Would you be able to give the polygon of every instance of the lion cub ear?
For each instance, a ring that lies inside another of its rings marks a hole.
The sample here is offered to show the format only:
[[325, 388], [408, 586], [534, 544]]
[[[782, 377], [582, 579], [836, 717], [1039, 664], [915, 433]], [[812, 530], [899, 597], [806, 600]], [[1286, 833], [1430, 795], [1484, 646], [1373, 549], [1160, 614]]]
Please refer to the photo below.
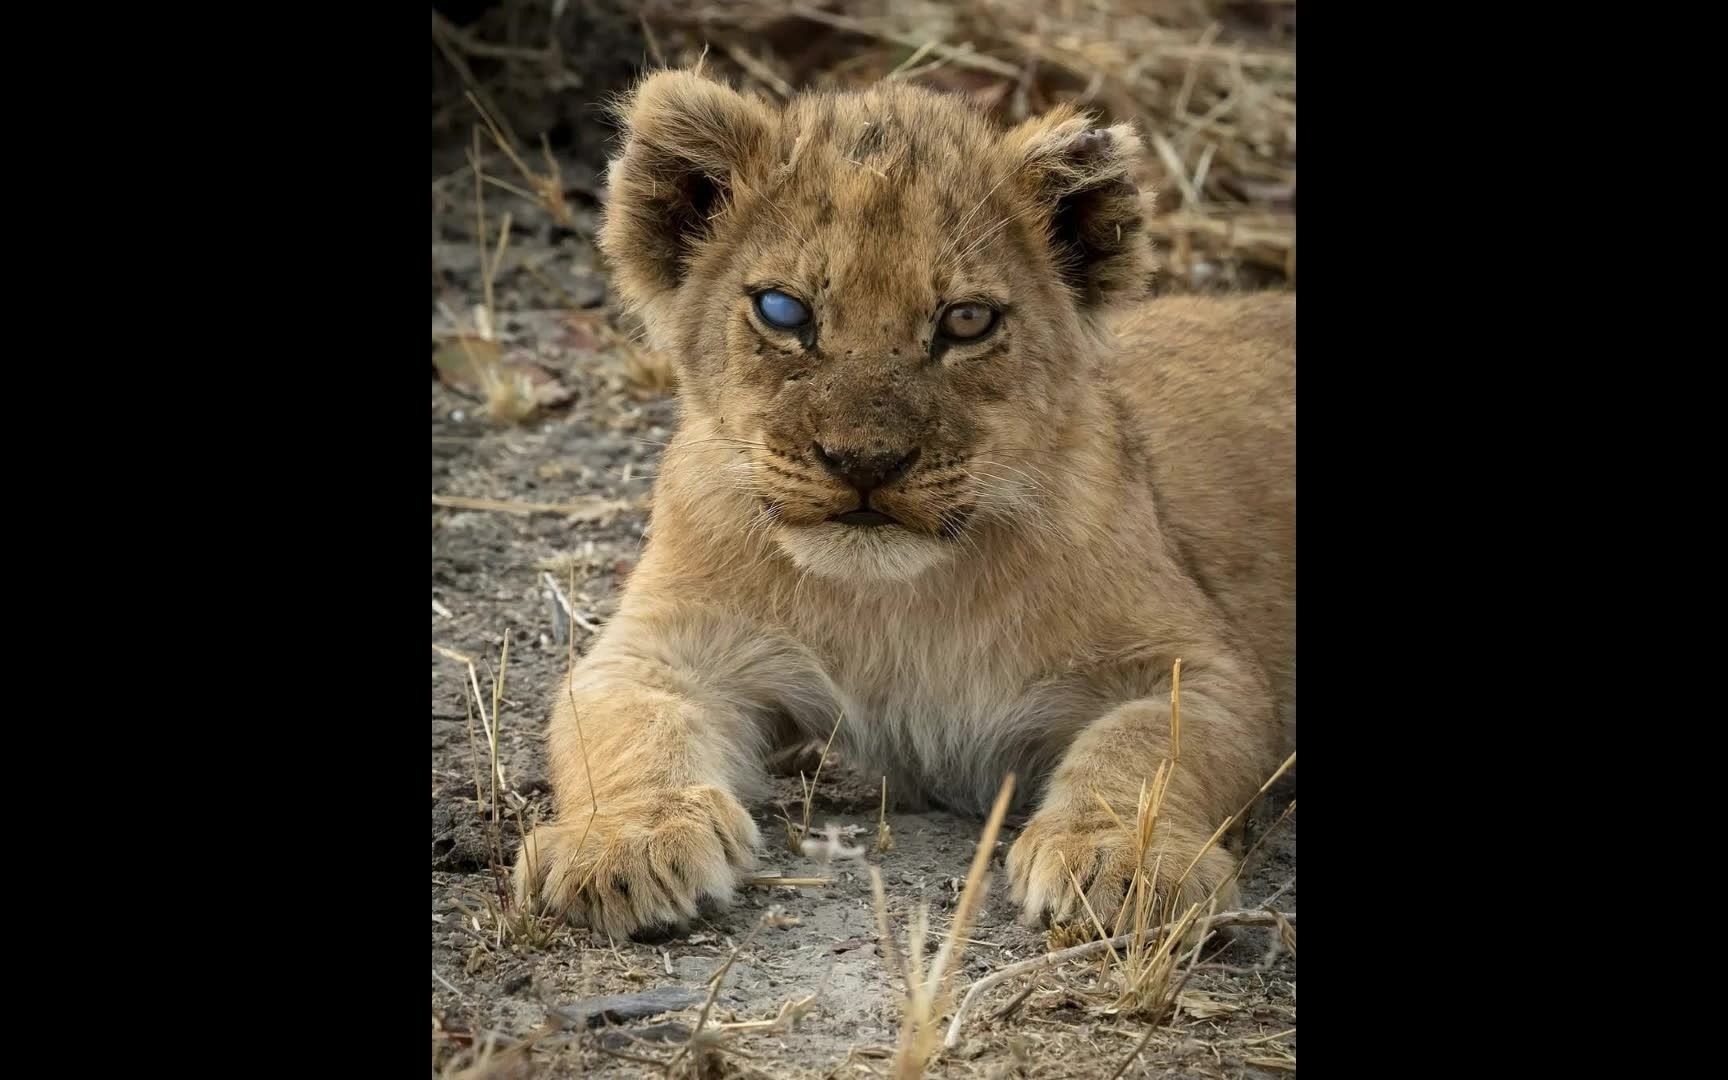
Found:
[[1143, 152], [1143, 143], [1130, 123], [1098, 128], [1086, 117], [1065, 108], [1025, 121], [1006, 135], [1034, 189], [1034, 194], [1047, 208], [1053, 254], [1064, 280], [1084, 308], [1099, 308], [1143, 295], [1155, 265], [1144, 221], [1150, 208], [1133, 178]]
[[712, 219], [724, 210], [741, 176], [767, 155], [776, 119], [769, 107], [722, 84], [688, 71], [661, 71], [646, 78], [616, 109], [626, 131], [623, 152], [609, 165], [607, 206], [599, 244], [613, 266], [622, 298], [630, 306], [643, 307], [678, 287], [693, 257], [712, 233]]

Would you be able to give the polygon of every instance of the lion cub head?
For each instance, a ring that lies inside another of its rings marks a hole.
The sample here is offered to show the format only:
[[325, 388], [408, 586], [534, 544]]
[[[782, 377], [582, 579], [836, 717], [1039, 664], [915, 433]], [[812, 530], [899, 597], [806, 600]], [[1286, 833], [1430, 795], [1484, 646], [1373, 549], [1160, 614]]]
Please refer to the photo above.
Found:
[[653, 346], [668, 353], [677, 367], [685, 411], [709, 433], [715, 486], [754, 500], [781, 547], [806, 570], [860, 580], [908, 580], [967, 549], [971, 531], [1010, 527], [1039, 491], [1039, 454], [1074, 438], [1069, 421], [1078, 397], [1096, 392], [1092, 371], [1103, 309], [1142, 292], [1151, 266], [1142, 199], [1130, 178], [1141, 144], [1128, 125], [1097, 129], [1066, 108], [1006, 130], [959, 98], [892, 83], [858, 93], [806, 95], [778, 108], [690, 72], [661, 72], [646, 79], [622, 107], [627, 139], [609, 174], [609, 205], [601, 239], [625, 303], [640, 312]]

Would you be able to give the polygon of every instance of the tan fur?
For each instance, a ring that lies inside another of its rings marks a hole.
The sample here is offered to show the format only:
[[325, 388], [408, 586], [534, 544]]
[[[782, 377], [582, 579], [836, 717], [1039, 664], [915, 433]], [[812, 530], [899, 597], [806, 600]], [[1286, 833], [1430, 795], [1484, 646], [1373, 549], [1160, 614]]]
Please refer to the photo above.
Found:
[[[1028, 917], [1074, 914], [1070, 869], [1103, 919], [1113, 916], [1134, 860], [1132, 842], [1099, 807], [1100, 796], [1131, 823], [1138, 795], [1168, 753], [1171, 662], [1183, 659], [1182, 749], [1157, 836], [1160, 885], [1196, 898], [1231, 877], [1234, 859], [1215, 849], [1182, 877], [1215, 827], [1247, 801], [1281, 760], [1294, 707], [1294, 296], [1140, 300], [1151, 267], [1142, 196], [1128, 182], [1141, 145], [1129, 126], [1096, 131], [1065, 110], [1003, 132], [958, 99], [891, 84], [861, 94], [799, 97], [780, 110], [687, 72], [649, 77], [624, 107], [629, 138], [613, 168], [603, 243], [623, 295], [678, 366], [683, 420], [661, 466], [649, 544], [614, 618], [556, 695], [549, 738], [559, 817], [533, 834], [516, 867], [520, 895], [615, 934], [682, 920], [704, 899], [726, 900], [759, 837], [741, 803], [759, 790], [764, 754], [785, 738], [825, 737], [841, 716], [840, 744], [852, 759], [887, 773], [897, 801], [921, 797], [981, 813], [1010, 769], [1038, 794], [1037, 812], [1009, 855], [1010, 879]], [[858, 493], [822, 468], [815, 447], [918, 457], [905, 474], [869, 497], [900, 525], [866, 529], [827, 520], [858, 505]], [[1003, 306], [1002, 323], [981, 342], [932, 351], [932, 331], [945, 304], [969, 299]], [[749, 291], [770, 285], [795, 293], [816, 313], [813, 338], [772, 330], [753, 313]]]

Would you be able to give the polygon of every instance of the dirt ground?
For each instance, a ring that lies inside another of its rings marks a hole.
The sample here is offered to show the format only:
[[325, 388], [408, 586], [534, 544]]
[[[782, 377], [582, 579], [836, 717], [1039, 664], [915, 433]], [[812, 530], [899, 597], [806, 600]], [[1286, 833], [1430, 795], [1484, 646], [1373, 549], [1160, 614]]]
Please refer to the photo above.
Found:
[[[673, 402], [633, 387], [623, 354], [597, 339], [600, 311], [534, 308], [541, 278], [556, 272], [559, 287], [600, 298], [605, 286], [580, 238], [527, 229], [515, 249], [522, 265], [541, 259], [540, 279], [521, 269], [500, 275], [498, 331], [506, 356], [536, 362], [574, 397], [557, 411], [520, 426], [490, 420], [476, 399], [433, 380], [432, 643], [432, 724], [432, 991], [435, 1069], [460, 1066], [459, 1051], [489, 1032], [511, 1043], [545, 1030], [553, 1007], [569, 1007], [600, 996], [675, 986], [696, 993], [766, 914], [780, 916], [746, 942], [720, 990], [710, 1023], [774, 1019], [786, 1003], [817, 995], [796, 1026], [736, 1033], [702, 1075], [801, 1077], [864, 1075], [895, 1042], [902, 991], [879, 952], [869, 877], [859, 863], [819, 864], [786, 848], [778, 801], [801, 818], [800, 780], [781, 780], [777, 799], [752, 808], [765, 838], [761, 873], [829, 879], [823, 887], [746, 887], [738, 906], [667, 942], [611, 941], [568, 927], [543, 944], [499, 943], [485, 900], [497, 894], [476, 780], [489, 772], [482, 725], [470, 721], [467, 667], [449, 653], [473, 657], [487, 707], [505, 636], [510, 644], [497, 720], [505, 863], [514, 855], [518, 813], [547, 817], [551, 808], [541, 736], [550, 695], [569, 655], [544, 576], [554, 575], [580, 617], [572, 629], [578, 653], [614, 610], [621, 584], [640, 552], [657, 454], [676, 422]], [[991, 1018], [1027, 985], [1023, 979], [998, 987], [969, 1015], [961, 1044], [938, 1061], [933, 1076], [1109, 1077], [1140, 1039], [1144, 1023], [1106, 1013], [1087, 993], [1099, 972], [1095, 962], [1070, 964], [1035, 977], [1033, 993], [1006, 1019]], [[1178, 1015], [1155, 1034], [1126, 1075], [1233, 1077], [1295, 1071], [1295, 961], [1287, 952], [1265, 972], [1195, 974]], [[943, 814], [897, 812], [889, 801], [893, 850], [868, 856], [883, 872], [894, 931], [902, 941], [915, 906], [928, 902], [934, 935], [944, 933], [982, 825]], [[605, 1028], [557, 1031], [526, 1054], [504, 1055], [498, 1075], [647, 1076], [686, 1039], [699, 1010], [689, 1006]], [[1019, 926], [999, 866], [971, 937], [959, 989], [991, 971], [1047, 951], [1043, 933]], [[855, 828], [864, 847], [876, 836], [879, 784], [830, 759], [814, 802], [812, 825]], [[1247, 906], [1276, 893], [1279, 910], [1296, 911], [1294, 814], [1266, 836], [1243, 880]], [[1267, 951], [1267, 930], [1243, 930], [1213, 961], [1247, 967]], [[529, 513], [435, 505], [439, 496], [561, 506]], [[1289, 776], [1256, 813], [1263, 828], [1295, 797]], [[474, 286], [459, 266], [442, 271], [452, 301]], [[998, 844], [1003, 853], [1015, 836], [1011, 818]]]

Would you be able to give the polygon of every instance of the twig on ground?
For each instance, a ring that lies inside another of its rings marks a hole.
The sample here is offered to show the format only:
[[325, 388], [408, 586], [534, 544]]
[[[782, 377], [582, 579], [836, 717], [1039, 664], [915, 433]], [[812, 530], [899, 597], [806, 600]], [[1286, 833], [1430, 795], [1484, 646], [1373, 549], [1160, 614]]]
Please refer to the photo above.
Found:
[[542, 571], [542, 578], [565, 615], [570, 621], [592, 633], [598, 633], [601, 627], [585, 616], [572, 605], [550, 573]]
[[624, 500], [588, 502], [558, 503], [527, 502], [432, 494], [432, 505], [454, 509], [501, 512], [522, 515], [545, 513], [592, 515], [607, 510], [622, 510], [634, 508], [634, 504]]
[[1297, 877], [1293, 876], [1284, 882], [1270, 895], [1262, 902], [1260, 906], [1267, 909], [1295, 883]]
[[994, 1021], [1000, 1021], [1009, 1017], [1029, 998], [1036, 988], [1036, 982], [1029, 982], [1020, 992], [990, 1018]]

